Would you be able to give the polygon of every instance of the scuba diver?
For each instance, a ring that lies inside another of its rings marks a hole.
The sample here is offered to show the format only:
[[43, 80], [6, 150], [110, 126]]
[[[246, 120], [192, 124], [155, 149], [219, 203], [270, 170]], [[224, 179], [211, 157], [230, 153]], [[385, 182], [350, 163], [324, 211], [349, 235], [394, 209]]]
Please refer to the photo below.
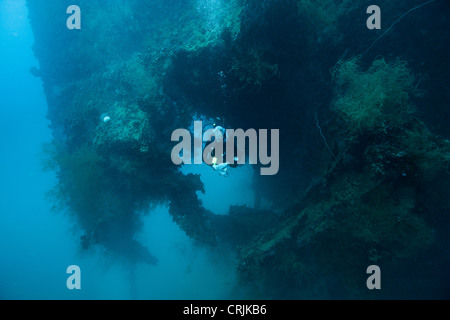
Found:
[[[212, 159], [210, 166], [222, 176], [227, 176], [228, 172], [228, 167], [236, 168], [238, 166], [237, 162], [239, 157], [234, 157], [234, 163], [222, 162], [224, 163], [217, 163], [218, 159], [215, 155], [215, 149], [213, 149], [211, 153]], [[206, 125], [203, 130], [203, 134], [208, 130], [213, 129], [214, 137], [222, 135], [223, 139], [224, 144], [228, 136], [224, 124], [225, 120], [218, 117], [215, 119], [222, 122], [222, 126], [213, 121]], [[213, 142], [215, 140], [211, 140], [205, 144], [204, 148]], [[226, 151], [224, 151], [222, 155], [222, 159], [226, 159]], [[234, 154], [236, 154], [236, 145], [235, 150]]]

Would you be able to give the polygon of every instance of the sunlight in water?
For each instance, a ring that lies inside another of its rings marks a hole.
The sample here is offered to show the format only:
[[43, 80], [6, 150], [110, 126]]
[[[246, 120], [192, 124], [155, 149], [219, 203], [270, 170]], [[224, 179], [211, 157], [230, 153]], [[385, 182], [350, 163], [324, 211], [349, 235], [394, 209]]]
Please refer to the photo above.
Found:
[[222, 13], [223, 6], [221, 0], [197, 0], [197, 9], [200, 14], [205, 16], [207, 22], [207, 26], [209, 30], [214, 30], [220, 27], [220, 17]]

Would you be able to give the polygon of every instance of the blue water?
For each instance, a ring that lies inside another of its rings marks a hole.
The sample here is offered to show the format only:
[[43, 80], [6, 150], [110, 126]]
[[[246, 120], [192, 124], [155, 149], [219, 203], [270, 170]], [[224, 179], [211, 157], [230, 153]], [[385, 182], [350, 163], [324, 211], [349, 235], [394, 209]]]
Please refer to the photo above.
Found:
[[[159, 260], [158, 266], [139, 265], [130, 268], [99, 252], [81, 253], [78, 240], [81, 234], [65, 212], [55, 212], [47, 195], [56, 182], [55, 173], [42, 171], [42, 145], [51, 141], [51, 134], [46, 117], [47, 108], [41, 80], [31, 75], [29, 71], [30, 67], [39, 65], [32, 53], [33, 36], [27, 18], [27, 11], [24, 0], [2, 0], [0, 6], [0, 204], [0, 299], [215, 299], [238, 298], [241, 293], [236, 284], [233, 255], [226, 252], [208, 252], [197, 247], [173, 222], [164, 206], [155, 209], [145, 217], [139, 239]], [[206, 186], [206, 195], [202, 195], [205, 207], [223, 214], [218, 208], [226, 208], [231, 204], [247, 204], [253, 197], [244, 190], [249, 190], [251, 171], [242, 168], [236, 171], [222, 186], [222, 198], [214, 191], [218, 179], [224, 179], [202, 167], [193, 169], [198, 173], [203, 173], [202, 178]], [[74, 264], [81, 268], [81, 290], [68, 290], [66, 286], [66, 268]], [[235, 192], [231, 187], [238, 182], [244, 191]], [[225, 189], [227, 196], [223, 197]]]

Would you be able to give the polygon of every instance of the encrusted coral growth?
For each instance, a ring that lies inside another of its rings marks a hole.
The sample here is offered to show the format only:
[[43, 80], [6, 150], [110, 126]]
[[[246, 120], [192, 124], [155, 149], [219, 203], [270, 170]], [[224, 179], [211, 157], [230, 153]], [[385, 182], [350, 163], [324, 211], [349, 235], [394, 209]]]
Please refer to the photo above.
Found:
[[[243, 7], [242, 0], [220, 1], [199, 0], [191, 11], [187, 11], [183, 23], [179, 29], [182, 36], [187, 37], [183, 48], [188, 51], [196, 51], [216, 44], [221, 40], [221, 36], [224, 31], [230, 32], [232, 37], [236, 37], [240, 30], [240, 22], [239, 17]], [[197, 19], [192, 19], [193, 16]]]
[[[49, 115], [57, 148], [53, 155], [58, 168], [57, 200], [64, 202], [84, 233], [81, 239], [83, 248], [99, 244], [115, 255], [154, 264], [157, 260], [133, 237], [139, 230], [141, 215], [154, 204], [167, 204], [172, 218], [191, 238], [203, 243], [231, 246], [238, 251], [239, 274], [246, 284], [255, 284], [261, 298], [364, 298], [367, 266], [374, 263], [387, 267], [406, 266], [426, 249], [431, 248], [445, 227], [436, 228], [450, 208], [448, 176], [450, 142], [435, 135], [417, 116], [410, 98], [418, 94], [416, 78], [405, 62], [377, 59], [368, 66], [361, 64], [369, 57], [338, 61], [366, 49], [372, 41], [364, 28], [353, 28], [365, 24], [364, 4], [349, 0], [198, 0], [164, 1], [120, 0], [101, 2], [78, 0], [84, 14], [82, 31], [65, 30], [65, 2], [48, 4], [45, 0], [29, 0], [30, 14], [36, 38], [35, 51], [42, 69], [35, 73], [43, 78], [49, 105]], [[233, 208], [229, 215], [217, 217], [203, 207], [196, 193], [205, 190], [198, 176], [182, 174], [170, 159], [170, 134], [174, 129], [189, 126], [195, 113], [208, 117], [226, 119], [226, 126], [283, 129], [280, 145], [280, 161], [286, 164], [276, 177], [259, 177], [253, 182], [258, 196], [273, 202], [273, 210]], [[423, 51], [410, 48], [407, 53], [408, 60], [424, 62], [419, 68], [441, 78], [431, 82], [428, 90], [444, 92], [448, 84], [435, 62], [423, 57]], [[404, 54], [400, 39], [404, 34], [397, 32], [382, 52], [390, 57]], [[433, 47], [433, 57], [445, 55], [445, 31], [440, 42], [427, 37], [426, 27], [421, 38], [426, 43], [444, 43]], [[439, 106], [428, 120], [440, 117], [448, 100], [443, 94], [434, 100]], [[322, 157], [323, 140], [334, 158]], [[405, 3], [381, 1], [386, 5], [404, 8]], [[413, 33], [404, 37], [414, 41]]]
[[355, 7], [354, 1], [348, 0], [339, 1], [333, 0], [298, 0], [298, 7], [299, 15], [302, 20], [306, 21], [309, 29], [314, 36], [314, 41], [319, 42], [331, 41], [335, 43], [339, 42], [341, 40], [342, 36], [339, 30], [338, 23], [341, 17], [349, 14]]
[[278, 65], [269, 63], [264, 57], [264, 54], [262, 50], [254, 47], [250, 48], [243, 54], [233, 60], [231, 70], [230, 72], [235, 76], [246, 86], [254, 87], [260, 89], [264, 82], [274, 77], [279, 77], [280, 73]]
[[229, 32], [232, 37], [236, 37], [240, 31], [240, 15], [243, 8], [243, 0], [217, 1], [201, 0], [195, 1], [185, 1], [177, 5], [172, 3], [164, 8], [170, 12], [161, 13], [152, 26], [157, 32], [148, 32], [143, 42], [145, 47], [157, 50], [166, 50], [172, 53], [182, 50], [184, 51], [193, 52], [209, 47], [214, 46], [220, 43], [223, 32]]
[[154, 136], [149, 122], [148, 115], [141, 110], [137, 105], [129, 105], [117, 102], [109, 109], [107, 114], [112, 119], [105, 123], [101, 121], [95, 132], [95, 137], [92, 143], [99, 149], [113, 153], [140, 152], [144, 153], [149, 152]]
[[[426, 182], [435, 181], [440, 171], [444, 175], [450, 164], [450, 142], [433, 135], [422, 122], [413, 116], [408, 94], [416, 91], [413, 73], [400, 60], [390, 64], [378, 58], [367, 72], [361, 71], [357, 61], [342, 62], [335, 68], [334, 79], [338, 86], [338, 96], [333, 107], [338, 118], [337, 131], [344, 132], [346, 143], [339, 151], [338, 164], [333, 164], [327, 173], [300, 198], [297, 203], [288, 209], [280, 223], [262, 234], [251, 243], [240, 250], [240, 271], [244, 280], [255, 281], [253, 275], [267, 280], [267, 285], [275, 286], [276, 281], [280, 296], [286, 291], [295, 292], [295, 296], [330, 296], [334, 286], [320, 287], [321, 279], [332, 277], [335, 284], [349, 290], [345, 295], [365, 295], [358, 289], [365, 278], [358, 273], [372, 263], [389, 264], [392, 260], [399, 264], [423, 252], [435, 242], [435, 234], [430, 222], [433, 212], [426, 211], [426, 200], [422, 195]], [[289, 256], [290, 265], [297, 265], [299, 270], [284, 268], [279, 264]], [[320, 270], [320, 277], [314, 271]]]
[[66, 201], [72, 213], [76, 214], [76, 218], [83, 228], [90, 229], [90, 226], [94, 225], [102, 214], [101, 207], [105, 199], [102, 199], [102, 192], [105, 185], [104, 174], [104, 163], [100, 156], [93, 148], [84, 146], [71, 152], [60, 152], [52, 154], [59, 168], [59, 183], [56, 190], [57, 194], [59, 200]]
[[398, 60], [391, 64], [389, 64], [382, 58], [375, 60], [367, 71], [361, 70], [358, 56], [357, 57], [350, 60], [338, 62], [332, 71], [332, 76], [337, 88], [338, 96], [334, 106], [335, 109], [345, 114], [345, 118], [349, 121], [349, 129], [352, 131], [363, 131], [372, 129], [375, 127], [386, 127], [401, 124], [414, 110], [409, 101], [410, 96], [418, 93], [416, 86], [416, 80], [414, 76], [408, 68], [406, 62]]
[[[208, 224], [208, 213], [201, 205], [195, 192], [202, 188], [201, 181], [190, 176], [185, 177], [170, 160], [170, 133], [175, 129], [187, 125], [192, 118], [192, 106], [184, 104], [178, 96], [169, 97], [165, 78], [172, 66], [173, 58], [179, 51], [188, 52], [219, 44], [225, 31], [234, 36], [240, 31], [239, 16], [243, 6], [240, 0], [224, 2], [204, 2], [204, 7], [197, 7], [198, 1], [183, 1], [176, 3], [129, 1], [118, 0], [113, 3], [98, 4], [81, 0], [80, 5], [83, 9], [83, 29], [67, 43], [65, 37], [57, 38], [57, 45], [61, 47], [56, 57], [48, 50], [37, 50], [41, 58], [49, 103], [49, 115], [55, 135], [56, 152], [51, 154], [58, 170], [59, 182], [53, 194], [58, 202], [62, 202], [78, 222], [85, 234], [81, 240], [83, 248], [98, 244], [123, 257], [155, 263], [155, 259], [133, 239], [133, 234], [139, 230], [141, 214], [157, 203], [169, 204], [173, 218], [189, 236], [204, 243], [214, 243], [214, 237]], [[67, 70], [62, 70], [55, 65], [68, 65]], [[49, 23], [47, 30], [59, 30]], [[71, 57], [73, 63], [65, 63], [65, 57]], [[32, 2], [31, 7], [46, 15]], [[51, 21], [39, 16], [41, 21]]]

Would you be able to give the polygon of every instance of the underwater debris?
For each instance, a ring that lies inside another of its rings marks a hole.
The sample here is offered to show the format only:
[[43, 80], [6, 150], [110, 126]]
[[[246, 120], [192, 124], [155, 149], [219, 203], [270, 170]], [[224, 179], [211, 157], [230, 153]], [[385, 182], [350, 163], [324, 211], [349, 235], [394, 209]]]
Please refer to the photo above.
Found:
[[[428, 88], [434, 97], [412, 103], [419, 94], [416, 71], [438, 74], [437, 69], [448, 70], [433, 59], [447, 55], [446, 41], [429, 40], [426, 44], [434, 54], [423, 60], [423, 52], [412, 47], [405, 53], [400, 42], [381, 58], [370, 61], [363, 57], [341, 60], [368, 47], [361, 32], [351, 27], [367, 18], [353, 15], [362, 5], [348, 0], [242, 1], [238, 0], [215, 2], [203, 12], [198, 1], [165, 1], [115, 0], [101, 6], [93, 1], [80, 0], [79, 4], [87, 13], [82, 32], [75, 38], [58, 33], [59, 21], [55, 21], [60, 5], [39, 6], [37, 1], [29, 1], [30, 13], [36, 36], [35, 50], [49, 103], [48, 115], [58, 147], [54, 159], [59, 167], [56, 197], [65, 204], [84, 233], [79, 243], [86, 249], [99, 245], [115, 256], [137, 262], [156, 263], [156, 258], [133, 237], [139, 231], [142, 217], [155, 204], [168, 204], [171, 217], [190, 238], [211, 248], [232, 247], [237, 253], [238, 272], [243, 285], [256, 288], [262, 298], [285, 298], [368, 297], [359, 287], [368, 264], [379, 263], [395, 269], [412, 263], [444, 237], [448, 208], [449, 141], [435, 134], [435, 123], [441, 123], [441, 132], [448, 132], [444, 115], [448, 107], [447, 78], [432, 79]], [[280, 172], [274, 177], [253, 177], [257, 201], [269, 204], [263, 208], [231, 207], [229, 215], [217, 216], [203, 207], [197, 193], [205, 191], [199, 176], [182, 174], [169, 158], [173, 145], [169, 138], [175, 128], [187, 128], [195, 114], [220, 115], [236, 127], [280, 128]], [[433, 115], [424, 120], [424, 105], [433, 106]], [[382, 0], [382, 5], [403, 6], [407, 4]], [[398, 55], [411, 62], [395, 60]]]
[[[348, 133], [346, 148], [340, 151], [339, 163], [331, 165], [318, 184], [314, 185], [293, 205], [287, 209], [278, 223], [239, 250], [239, 271], [244, 281], [256, 281], [255, 277], [266, 279], [267, 289], [278, 281], [278, 290], [294, 290], [297, 296], [311, 296], [312, 292], [306, 292], [303, 288], [310, 290], [320, 281], [312, 275], [311, 270], [321, 270], [321, 278], [331, 277], [360, 296], [365, 294], [358, 290], [358, 269], [364, 268], [365, 261], [384, 263], [394, 260], [398, 263], [423, 251], [435, 242], [435, 234], [425, 214], [419, 212], [426, 206], [421, 192], [426, 182], [438, 177], [437, 172], [444, 172], [448, 166], [447, 158], [450, 150], [447, 141], [432, 135], [423, 122], [411, 116], [413, 108], [409, 104], [409, 92], [415, 92], [414, 77], [404, 63], [398, 61], [389, 65], [383, 59], [375, 60], [368, 72], [360, 71], [357, 60], [339, 63], [332, 74], [338, 86], [336, 102], [332, 109], [337, 113], [339, 130]], [[332, 287], [318, 289], [318, 297], [328, 296]], [[289, 257], [289, 266], [298, 265], [300, 269], [295, 271], [283, 265], [285, 257]]]

